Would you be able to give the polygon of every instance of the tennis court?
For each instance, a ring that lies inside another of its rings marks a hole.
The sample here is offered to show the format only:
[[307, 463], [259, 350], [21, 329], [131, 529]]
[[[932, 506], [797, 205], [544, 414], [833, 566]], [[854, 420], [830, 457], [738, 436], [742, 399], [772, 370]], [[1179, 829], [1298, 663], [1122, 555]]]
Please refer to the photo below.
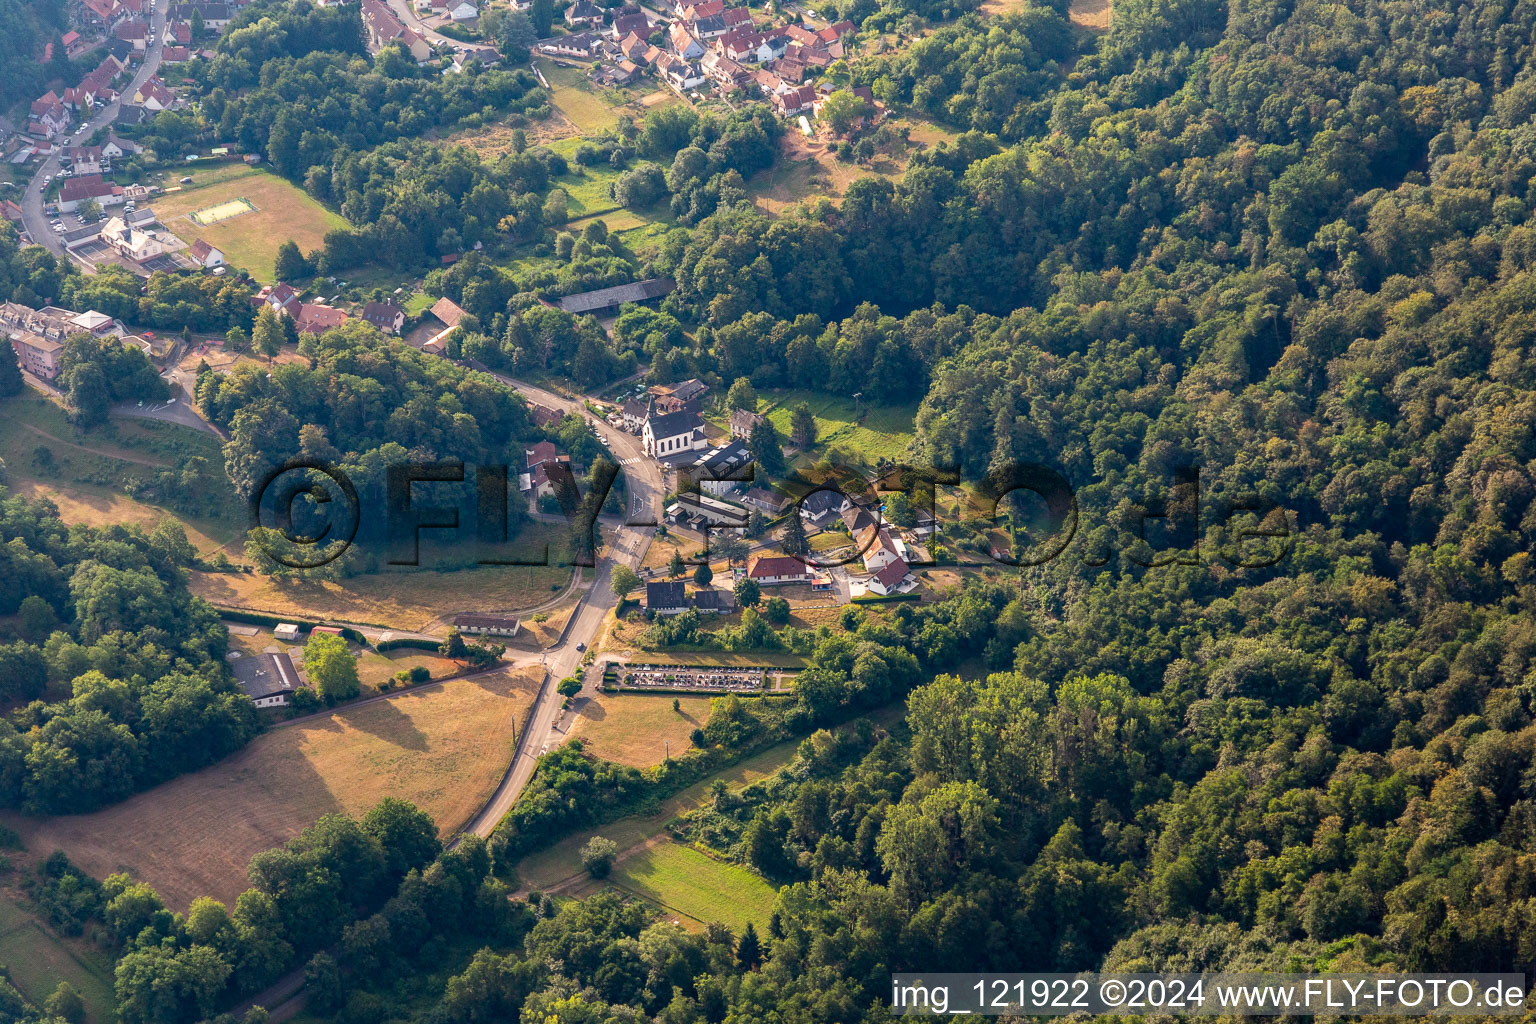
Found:
[[218, 223], [256, 210], [256, 206], [247, 199], [241, 197], [193, 212], [188, 218], [198, 225], [205, 226]]

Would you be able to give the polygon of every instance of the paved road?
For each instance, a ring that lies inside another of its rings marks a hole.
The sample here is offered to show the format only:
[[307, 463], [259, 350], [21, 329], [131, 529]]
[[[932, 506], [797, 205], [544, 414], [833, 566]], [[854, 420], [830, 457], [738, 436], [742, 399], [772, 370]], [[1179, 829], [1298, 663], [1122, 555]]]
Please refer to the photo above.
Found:
[[[554, 688], [580, 664], [584, 652], [577, 649], [595, 639], [606, 615], [617, 603], [609, 578], [613, 563], [621, 560], [634, 569], [642, 562], [655, 534], [654, 526], [621, 525], [613, 535], [608, 556], [600, 560], [594, 584], [578, 604], [561, 641], [539, 656], [547, 670], [526, 727], [516, 742], [512, 760], [500, 785], [480, 812], [464, 828], [462, 833], [489, 837], [531, 779], [539, 757], [563, 741], [561, 700]], [[656, 463], [645, 456], [639, 439], [600, 421], [593, 424], [618, 460], [629, 463], [624, 468], [630, 496], [630, 523], [654, 523], [664, 491], [661, 471]], [[303, 1011], [305, 1001], [303, 969], [297, 967], [259, 994], [235, 1008], [237, 1016], [254, 1004], [268, 1008], [272, 1024], [281, 1024]], [[494, 378], [542, 406], [589, 417], [581, 398], [573, 400], [504, 375], [489, 373]]]
[[387, 0], [389, 5], [404, 24], [425, 37], [427, 41], [435, 46], [442, 45], [453, 47], [464, 47], [465, 43], [443, 35], [425, 24], [413, 8], [409, 0]]
[[[654, 525], [639, 526], [621, 525], [612, 536], [608, 556], [600, 560], [593, 585], [577, 606], [561, 642], [547, 651], [546, 676], [522, 737], [518, 741], [512, 762], [500, 786], [482, 810], [465, 828], [466, 833], [488, 837], [531, 779], [539, 757], [564, 740], [560, 727], [561, 700], [555, 689], [560, 679], [572, 674], [584, 656], [578, 645], [588, 645], [595, 639], [607, 614], [618, 604], [610, 583], [610, 570], [616, 561], [638, 569], [655, 535]], [[640, 439], [594, 419], [595, 428], [618, 460], [629, 463], [624, 468], [630, 499], [630, 523], [654, 523], [663, 491], [660, 469], [643, 452]], [[589, 417], [581, 399], [572, 400], [512, 378], [492, 373], [495, 378], [519, 391], [528, 399], [546, 407]]]
[[[21, 204], [24, 225], [33, 242], [48, 249], [58, 257], [69, 258], [62, 242], [51, 228], [43, 204], [43, 179], [58, 172], [60, 165], [60, 147], [56, 146], [54, 152], [40, 165], [26, 190]], [[151, 38], [145, 58], [129, 84], [117, 100], [102, 108], [86, 123], [89, 130], [79, 137], [84, 140], [97, 130], [114, 123], [124, 97], [130, 98], [159, 69], [163, 47], [163, 36], [169, 0], [158, 0], [150, 21]], [[86, 273], [94, 273], [94, 267], [81, 264]]]

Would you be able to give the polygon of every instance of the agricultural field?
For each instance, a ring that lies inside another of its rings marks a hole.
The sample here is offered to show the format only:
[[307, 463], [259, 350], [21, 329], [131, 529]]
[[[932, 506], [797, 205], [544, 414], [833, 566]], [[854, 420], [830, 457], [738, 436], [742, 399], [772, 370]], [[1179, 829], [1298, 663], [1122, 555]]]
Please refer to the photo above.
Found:
[[899, 460], [913, 439], [913, 429], [918, 403], [879, 406], [867, 405], [860, 409], [850, 398], [809, 391], [768, 391], [762, 393], [768, 408], [761, 410], [773, 423], [780, 435], [787, 438], [790, 433], [791, 411], [802, 402], [808, 404], [815, 418], [818, 432], [816, 448], [822, 451], [836, 449], [872, 466], [884, 459]]
[[514, 729], [521, 730], [542, 676], [537, 669], [506, 669], [471, 678], [463, 678], [269, 730], [235, 755], [204, 771], [182, 777], [94, 814], [40, 819], [4, 815], [32, 850], [62, 849], [77, 865], [98, 878], [123, 869], [152, 884], [173, 907], [184, 910], [195, 897], [207, 894], [230, 904], [246, 886], [246, 865], [253, 854], [280, 845], [327, 812], [361, 815], [387, 795], [411, 801], [431, 815], [445, 837], [470, 818], [499, 783], [511, 756]]
[[515, 868], [521, 888], [548, 889], [583, 872], [578, 851], [593, 835], [601, 835], [615, 842], [621, 851], [620, 855], [662, 835], [670, 821], [702, 806], [711, 798], [707, 790], [714, 779], [720, 779], [733, 789], [739, 789], [768, 776], [790, 761], [798, 748], [798, 741], [791, 741], [772, 747], [681, 791], [663, 802], [655, 815], [633, 815], [592, 829], [584, 830], [567, 837], [549, 848], [524, 858]]
[[[277, 250], [282, 243], [292, 239], [305, 254], [321, 248], [326, 232], [347, 226], [347, 222], [277, 175], [242, 164], [224, 164], [190, 171], [193, 183], [155, 197], [154, 207], [163, 225], [190, 243], [200, 238], [223, 251], [229, 264], [246, 269], [260, 281], [272, 283]], [[248, 202], [255, 210], [202, 226], [193, 217], [241, 200]]]
[[85, 944], [61, 939], [9, 896], [0, 896], [0, 963], [13, 984], [30, 1001], [40, 1006], [53, 992], [61, 981], [67, 981], [81, 996], [87, 1011], [86, 1024], [112, 1024], [115, 1001], [112, 984], [112, 965], [109, 958]]
[[665, 910], [689, 918], [696, 926], [718, 921], [725, 923], [738, 935], [750, 921], [762, 932], [768, 923], [776, 892], [765, 880], [745, 867], [716, 860], [692, 848], [664, 840], [614, 864], [610, 880], [613, 884], [661, 907]]
[[[711, 698], [706, 696], [597, 693], [589, 697], [584, 696], [578, 720], [571, 727], [568, 734], [583, 740], [589, 753], [603, 759], [640, 768], [661, 764], [666, 756], [669, 744], [672, 755], [680, 755], [691, 748], [690, 735], [693, 729], [703, 727], [708, 720]], [[673, 699], [679, 700], [680, 710], [674, 711]]]
[[518, 539], [519, 551], [533, 551], [547, 539], [551, 545], [550, 566], [483, 566], [456, 571], [433, 570], [427, 545], [423, 545], [423, 568], [403, 567], [332, 581], [274, 578], [252, 574], [193, 572], [188, 583], [193, 592], [218, 605], [310, 619], [325, 619], [411, 630], [442, 628], [458, 611], [507, 612], [544, 607], [559, 598], [572, 579], [572, 568], [559, 566], [560, 553], [555, 546], [565, 538], [559, 527], [533, 522]]

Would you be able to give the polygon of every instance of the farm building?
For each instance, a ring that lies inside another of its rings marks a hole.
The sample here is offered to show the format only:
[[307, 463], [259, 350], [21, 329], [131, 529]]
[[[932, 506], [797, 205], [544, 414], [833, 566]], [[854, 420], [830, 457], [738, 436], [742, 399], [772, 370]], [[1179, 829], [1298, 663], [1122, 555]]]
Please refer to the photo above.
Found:
[[625, 303], [637, 303], [656, 299], [672, 291], [676, 283], [670, 278], [655, 278], [637, 282], [569, 295], [559, 300], [559, 307], [569, 313], [598, 315], [616, 310]]
[[514, 617], [474, 614], [465, 613], [455, 616], [453, 624], [462, 633], [507, 637], [514, 637], [520, 629], [520, 620]]

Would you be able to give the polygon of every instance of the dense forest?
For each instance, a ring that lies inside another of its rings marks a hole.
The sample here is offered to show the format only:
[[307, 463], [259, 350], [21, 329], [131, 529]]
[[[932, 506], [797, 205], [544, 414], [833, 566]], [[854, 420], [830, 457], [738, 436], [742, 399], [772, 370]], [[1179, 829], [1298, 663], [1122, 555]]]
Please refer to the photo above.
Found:
[[0, 803], [34, 812], [63, 813], [86, 811], [113, 802], [137, 790], [216, 761], [242, 746], [258, 730], [254, 708], [235, 687], [223, 664], [228, 635], [211, 606], [187, 593], [183, 571], [195, 554], [179, 526], [168, 520], [146, 533], [136, 527], [90, 528], [63, 524], [53, 504], [0, 494], [0, 575], [10, 583], [0, 595], [0, 699], [15, 710], [0, 723]]
[[[880, 1020], [892, 969], [1528, 970], [1536, 957], [1536, 1], [1120, 0], [1101, 35], [1073, 33], [1059, 4], [949, 21], [921, 42], [853, 71], [886, 101], [945, 123], [961, 134], [918, 155], [900, 179], [854, 182], [840, 202], [818, 199], [771, 219], [744, 201], [743, 178], [771, 157], [777, 130], [758, 110], [725, 118], [654, 117], [594, 143], [590, 159], [636, 161], [625, 199], [666, 201], [685, 226], [643, 257], [599, 231], [557, 234], [556, 162], [535, 146], [488, 163], [456, 151], [392, 141], [372, 152], [327, 147], [305, 187], [350, 210], [362, 251], [395, 239], [419, 262], [489, 231], [545, 242], [576, 269], [522, 279], [489, 257], [469, 257], [431, 282], [473, 318], [456, 344], [491, 367], [569, 372], [594, 385], [649, 360], [651, 371], [921, 401], [911, 461], [962, 469], [970, 479], [1024, 461], [1052, 465], [1074, 485], [1078, 531], [1065, 553], [1044, 565], [973, 573], [954, 595], [885, 609], [849, 609], [838, 628], [774, 629], [753, 611], [737, 640], [808, 655], [793, 698], [720, 703], [682, 766], [754, 749], [769, 739], [806, 736], [787, 770], [742, 790], [718, 795], [685, 822], [688, 839], [783, 886], [764, 934], [687, 933], [609, 896], [561, 905], [507, 899], [515, 857], [575, 828], [646, 807], [689, 777], [685, 766], [646, 773], [596, 763], [575, 746], [552, 755], [489, 846], [470, 841], [431, 864], [431, 845], [350, 888], [323, 870], [331, 839], [278, 854], [285, 870], [252, 870], [264, 923], [206, 930], [167, 913], [133, 952], [118, 980], [127, 1021], [195, 1020], [306, 957], [314, 1011], [346, 1023], [659, 1020], [667, 1024]], [[231, 429], [230, 473], [238, 482], [275, 451], [330, 449], [365, 467], [390, 445], [439, 452], [450, 441], [493, 452], [530, 435], [522, 412], [473, 375], [385, 346], [362, 327], [305, 342], [314, 365], [276, 368], [199, 384], [204, 409]], [[9, 646], [37, 677], [75, 679], [76, 697], [8, 740], [21, 799], [53, 800], [33, 737], [96, 724], [116, 735], [153, 736], [136, 681], [121, 683], [125, 721], [98, 708], [113, 681], [150, 671], [103, 668], [85, 687], [49, 651], [99, 648], [97, 606], [73, 592], [89, 558], [27, 535], [60, 627]], [[589, 325], [538, 306], [538, 292], [611, 279], [610, 271], [674, 275], [679, 285], [658, 311], [625, 314], [606, 346]], [[42, 294], [66, 275], [29, 253], [0, 253], [9, 288]], [[317, 924], [278, 894], [316, 885]], [[203, 978], [179, 1003], [150, 1005], [140, 995]], [[697, 621], [679, 617], [652, 638], [696, 640]], [[858, 717], [899, 701], [905, 720], [879, 726]], [[373, 866], [378, 858], [346, 825], [326, 824]], [[135, 570], [175, 595], [174, 572]], [[963, 525], [944, 545], [988, 545]]]

